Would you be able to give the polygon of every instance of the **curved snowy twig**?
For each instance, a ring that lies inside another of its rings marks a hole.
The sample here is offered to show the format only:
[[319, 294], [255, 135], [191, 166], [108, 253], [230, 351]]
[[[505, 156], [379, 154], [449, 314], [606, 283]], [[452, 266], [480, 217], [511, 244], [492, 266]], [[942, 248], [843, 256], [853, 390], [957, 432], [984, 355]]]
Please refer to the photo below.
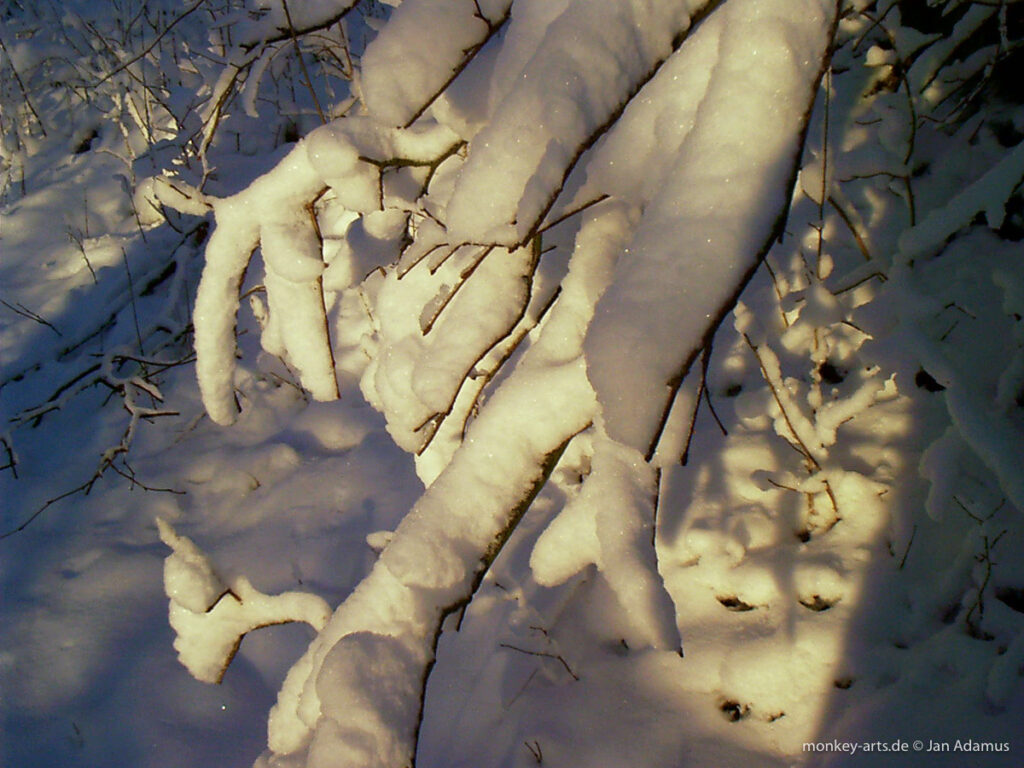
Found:
[[[268, 244], [264, 236], [275, 227], [302, 229], [308, 200], [315, 199], [326, 186], [310, 164], [304, 143], [300, 143], [273, 169], [237, 195], [214, 202], [217, 225], [207, 244], [205, 265], [196, 298], [194, 316], [197, 373], [204, 403], [212, 420], [220, 424], [233, 424], [237, 412], [234, 396], [234, 371], [235, 327], [241, 283], [251, 256], [263, 239], [264, 255], [272, 271], [276, 262], [290, 261], [294, 272], [290, 277], [272, 278], [277, 304], [291, 317], [277, 351], [289, 354], [298, 368], [304, 385], [320, 400], [338, 396], [329, 343], [323, 319], [320, 254], [307, 242], [305, 251], [281, 252]], [[296, 242], [280, 243], [286, 249], [299, 246], [301, 238]]]

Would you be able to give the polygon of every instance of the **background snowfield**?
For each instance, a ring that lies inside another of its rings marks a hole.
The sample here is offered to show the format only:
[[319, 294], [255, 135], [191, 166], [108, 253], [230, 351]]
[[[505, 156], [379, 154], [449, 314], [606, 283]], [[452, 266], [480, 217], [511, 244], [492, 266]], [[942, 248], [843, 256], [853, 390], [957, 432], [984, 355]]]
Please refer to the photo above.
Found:
[[[414, 747], [417, 768], [848, 766], [1020, 766], [1024, 756], [1024, 282], [1024, 94], [1014, 82], [1024, 15], [1014, 3], [781, 0], [591, 3], [567, 0], [258, 3], [113, 0], [40, 5], [0, 2], [0, 768], [399, 766]], [[248, 633], [246, 580], [279, 611]], [[278, 625], [319, 600], [326, 600], [333, 617]], [[232, 659], [214, 648], [243, 634]]]

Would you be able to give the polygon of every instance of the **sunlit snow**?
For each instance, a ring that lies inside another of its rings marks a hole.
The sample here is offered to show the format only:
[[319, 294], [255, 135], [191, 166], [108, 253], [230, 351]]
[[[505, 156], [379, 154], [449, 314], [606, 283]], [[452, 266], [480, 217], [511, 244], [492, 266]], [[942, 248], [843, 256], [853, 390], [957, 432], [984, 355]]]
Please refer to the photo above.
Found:
[[227, 2], [69, 0], [58, 5], [0, 1], [0, 766], [350, 768], [1019, 766], [1024, 695], [1024, 270], [1023, 263], [1024, 99], [1014, 81], [1024, 4], [894, 0], [463, 0]]

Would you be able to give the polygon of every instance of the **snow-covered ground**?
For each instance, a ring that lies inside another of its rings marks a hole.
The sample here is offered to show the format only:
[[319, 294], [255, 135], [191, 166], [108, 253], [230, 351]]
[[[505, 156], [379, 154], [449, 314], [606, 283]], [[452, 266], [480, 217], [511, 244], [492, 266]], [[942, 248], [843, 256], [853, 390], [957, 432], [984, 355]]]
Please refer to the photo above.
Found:
[[[225, 68], [195, 6], [167, 1], [147, 28], [127, 0], [105, 21], [85, 0], [34, 16], [17, 3], [2, 4], [3, 169], [0, 217], [0, 768], [403, 765], [412, 744], [418, 768], [793, 766], [1020, 766], [1024, 756], [1024, 308], [1021, 195], [1024, 110], [992, 73], [1020, 20], [986, 4], [945, 3], [951, 19], [933, 39], [910, 27], [941, 24], [890, 2], [844, 4], [834, 67], [817, 83], [835, 7], [820, 0], [594, 4], [569, 0], [407, 1], [390, 16], [374, 4], [330, 41], [336, 53], [384, 28], [362, 58], [362, 112], [350, 106], [342, 54], [298, 64], [288, 35]], [[294, 3], [236, 31], [242, 41], [267, 40], [274, 25], [315, 26], [348, 3]], [[944, 108], [978, 72], [986, 77], [959, 113]], [[771, 248], [733, 307], [732, 296], [769, 243]], [[316, 129], [323, 106], [354, 113]], [[242, 87], [221, 73], [254, 72]], [[969, 54], [945, 58], [964, 39]]]

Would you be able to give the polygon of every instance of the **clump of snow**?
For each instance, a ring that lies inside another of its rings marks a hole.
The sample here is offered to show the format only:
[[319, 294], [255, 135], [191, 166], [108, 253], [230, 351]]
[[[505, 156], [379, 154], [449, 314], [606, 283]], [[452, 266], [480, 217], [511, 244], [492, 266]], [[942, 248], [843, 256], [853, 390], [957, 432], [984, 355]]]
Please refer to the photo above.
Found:
[[169, 598], [191, 612], [202, 613], [210, 609], [226, 590], [224, 583], [216, 576], [208, 559], [190, 539], [177, 535], [168, 523], [161, 519], [157, 521], [161, 540], [175, 551], [165, 560], [164, 581], [165, 591]]
[[370, 768], [381, 765], [400, 765], [409, 763], [413, 757], [410, 748], [413, 740], [410, 728], [414, 727], [419, 707], [421, 660], [394, 637], [366, 632], [357, 632], [345, 636], [332, 647], [325, 657], [316, 682], [322, 718], [310, 747], [307, 765], [316, 768], [341, 764], [355, 768]]
[[344, 121], [335, 121], [312, 132], [306, 139], [306, 150], [311, 164], [325, 184], [334, 190], [340, 203], [349, 210], [366, 213], [380, 208], [380, 181], [378, 168], [361, 160], [359, 152], [346, 131]]

